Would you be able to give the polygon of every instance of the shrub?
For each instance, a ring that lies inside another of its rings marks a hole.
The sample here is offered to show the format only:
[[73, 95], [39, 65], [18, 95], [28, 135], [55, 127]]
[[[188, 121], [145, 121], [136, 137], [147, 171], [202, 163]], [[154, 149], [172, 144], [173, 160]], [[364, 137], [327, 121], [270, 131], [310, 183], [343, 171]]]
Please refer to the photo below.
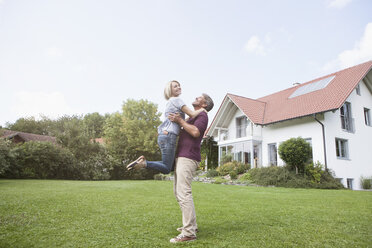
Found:
[[228, 182], [228, 180], [220, 177], [219, 177], [215, 179], [213, 183], [216, 184], [220, 184]]
[[0, 176], [4, 174], [7, 171], [11, 164], [13, 157], [11, 150], [10, 141], [5, 140], [0, 138]]
[[312, 182], [316, 183], [320, 183], [321, 178], [324, 173], [323, 166], [319, 161], [314, 164], [314, 163], [307, 164], [305, 167], [305, 176], [307, 176]]
[[206, 176], [206, 177], [211, 178], [219, 176], [219, 172], [218, 171], [214, 169], [211, 169], [207, 171]]
[[231, 154], [226, 154], [222, 156], [221, 160], [221, 164], [223, 165], [229, 162], [232, 162], [233, 158]]
[[308, 162], [311, 157], [312, 151], [310, 144], [306, 142], [303, 138], [300, 137], [296, 138], [292, 138], [287, 140], [280, 144], [278, 151], [280, 158], [289, 166], [287, 167], [293, 170], [296, 170], [296, 174], [298, 174], [298, 172], [304, 172], [304, 166], [306, 162]]
[[248, 164], [244, 164], [240, 162], [234, 161], [232, 161], [224, 164], [217, 168], [217, 170], [221, 176], [227, 175], [231, 173], [230, 172], [234, 171], [238, 174], [242, 174], [243, 173], [248, 169], [250, 168], [250, 165]]
[[164, 175], [160, 173], [155, 175], [154, 176], [154, 180], [163, 180]]
[[372, 177], [366, 178], [368, 177], [361, 177], [360, 180], [360, 184], [361, 188], [366, 189], [372, 189]]
[[50, 179], [74, 179], [73, 176], [76, 175], [76, 169], [74, 166], [74, 158], [71, 152], [61, 147], [48, 142], [28, 141], [16, 147], [11, 151], [14, 152], [14, 160], [5, 175], [8, 178], [27, 178]]
[[251, 180], [251, 176], [249, 172], [248, 172], [246, 173], [245, 173], [240, 177], [238, 181], [243, 182], [250, 182]]
[[234, 162], [229, 162], [227, 163], [226, 163], [218, 167], [217, 170], [221, 176], [224, 176], [229, 174], [229, 173], [235, 169], [235, 165]]
[[236, 168], [236, 169], [237, 174], [242, 174], [246, 172], [246, 171], [250, 169], [250, 164], [239, 163]]
[[115, 162], [113, 158], [109, 155], [102, 149], [102, 151], [94, 155], [83, 161], [80, 161], [78, 164], [79, 179], [86, 180], [105, 180], [110, 179], [110, 171], [113, 167]]
[[293, 171], [289, 171], [286, 167], [265, 167], [263, 168], [259, 168], [251, 169], [250, 172], [251, 178], [253, 182], [259, 185], [267, 186], [272, 185], [281, 187], [300, 188], [308, 188], [331, 189], [342, 189], [343, 185], [336, 179], [332, 176], [330, 172], [326, 171], [323, 172], [318, 183], [313, 181], [306, 177], [297, 174]]
[[233, 180], [237, 178], [238, 175], [236, 171], [231, 171], [229, 174], [231, 179]]

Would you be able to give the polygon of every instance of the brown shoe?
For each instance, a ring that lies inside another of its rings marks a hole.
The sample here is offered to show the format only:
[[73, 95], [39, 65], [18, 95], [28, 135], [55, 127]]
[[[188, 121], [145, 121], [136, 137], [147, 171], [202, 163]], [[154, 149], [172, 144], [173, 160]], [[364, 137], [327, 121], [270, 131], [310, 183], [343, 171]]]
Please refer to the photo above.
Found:
[[132, 162], [126, 166], [127, 170], [138, 169], [147, 167], [146, 166], [146, 161], [144, 156], [140, 156], [138, 159]]
[[186, 242], [194, 241], [196, 240], [196, 236], [186, 236], [181, 234], [176, 237], [171, 239], [170, 240], [171, 243]]

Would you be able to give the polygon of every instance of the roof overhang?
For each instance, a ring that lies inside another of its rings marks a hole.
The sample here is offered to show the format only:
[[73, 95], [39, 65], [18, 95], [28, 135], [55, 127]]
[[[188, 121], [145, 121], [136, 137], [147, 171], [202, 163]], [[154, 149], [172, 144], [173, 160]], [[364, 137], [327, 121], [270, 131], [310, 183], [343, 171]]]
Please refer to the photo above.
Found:
[[[239, 108], [232, 100], [228, 95], [226, 95], [210, 126], [207, 131], [206, 136], [214, 136], [214, 138], [217, 134], [218, 130], [228, 130], [228, 125], [230, 124], [231, 120]], [[243, 110], [241, 112], [244, 114]], [[247, 117], [249, 120], [248, 116]]]
[[372, 95], [372, 70], [370, 70], [365, 76], [362, 80], [364, 82], [366, 86], [369, 90]]

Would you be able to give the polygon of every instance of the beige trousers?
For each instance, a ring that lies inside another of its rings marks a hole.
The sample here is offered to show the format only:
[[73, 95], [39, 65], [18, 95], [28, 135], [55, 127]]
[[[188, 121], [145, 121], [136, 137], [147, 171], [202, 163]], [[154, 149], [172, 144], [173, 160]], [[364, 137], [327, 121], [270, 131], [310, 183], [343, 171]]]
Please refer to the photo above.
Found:
[[196, 236], [196, 231], [197, 227], [195, 209], [193, 201], [191, 185], [193, 177], [194, 176], [198, 166], [198, 162], [197, 161], [182, 157], [179, 157], [176, 161], [174, 177], [174, 193], [181, 209], [182, 213], [182, 217], [183, 227], [182, 234], [188, 236]]

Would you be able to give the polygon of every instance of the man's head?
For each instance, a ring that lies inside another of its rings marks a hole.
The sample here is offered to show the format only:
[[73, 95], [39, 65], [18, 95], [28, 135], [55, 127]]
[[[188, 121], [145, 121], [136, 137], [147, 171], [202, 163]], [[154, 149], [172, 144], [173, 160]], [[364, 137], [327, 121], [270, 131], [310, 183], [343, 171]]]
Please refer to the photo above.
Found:
[[206, 109], [208, 112], [212, 109], [214, 105], [213, 101], [210, 96], [204, 93], [201, 96], [197, 97], [193, 103], [192, 104], [195, 109], [202, 108]]

